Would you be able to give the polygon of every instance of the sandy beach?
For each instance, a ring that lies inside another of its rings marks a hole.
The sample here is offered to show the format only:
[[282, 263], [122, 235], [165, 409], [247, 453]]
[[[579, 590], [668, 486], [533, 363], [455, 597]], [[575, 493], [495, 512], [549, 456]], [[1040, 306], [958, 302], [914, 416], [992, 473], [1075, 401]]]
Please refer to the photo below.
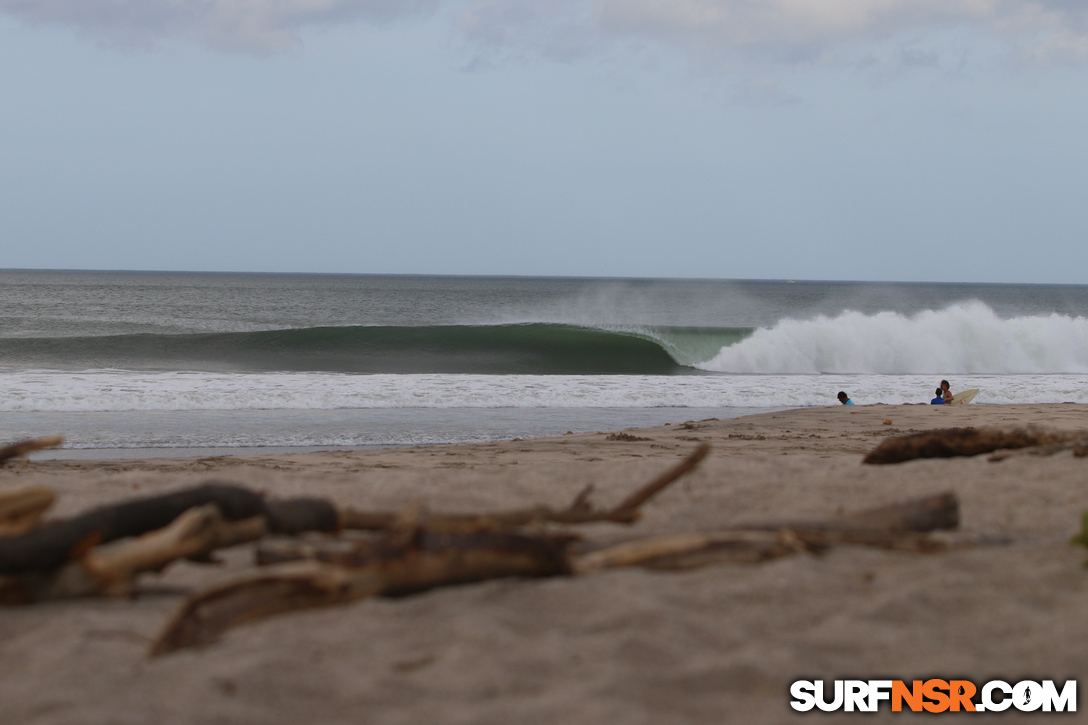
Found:
[[[189, 591], [251, 567], [252, 546], [226, 551], [222, 567], [183, 563], [143, 580], [145, 592], [135, 600], [82, 599], [0, 609], [0, 723], [647, 723], [783, 722], [805, 717], [789, 709], [789, 683], [796, 679], [961, 677], [969, 680], [1074, 679], [1088, 672], [1083, 636], [1088, 629], [1088, 552], [1068, 545], [1088, 504], [1088, 461], [1069, 452], [989, 462], [985, 456], [863, 467], [861, 457], [889, 436], [951, 426], [1041, 426], [1063, 430], [1088, 429], [1088, 406], [1060, 405], [942, 407], [921, 405], [807, 408], [725, 420], [694, 421], [610, 436], [607, 432], [450, 446], [285, 455], [107, 460], [33, 460], [0, 467], [0, 488], [47, 484], [60, 496], [51, 516], [65, 516], [108, 502], [211, 480], [243, 484], [276, 496], [318, 495], [361, 509], [401, 510], [418, 503], [439, 512], [492, 511], [538, 504], [563, 506], [590, 482], [600, 505], [615, 503], [705, 441], [713, 448], [701, 467], [650, 502], [636, 525], [595, 524], [578, 528], [582, 536], [603, 541], [651, 533], [709, 530], [750, 522], [823, 518], [947, 490], [960, 498], [963, 533], [1008, 541], [926, 555], [847, 546], [750, 565], [720, 565], [680, 572], [619, 569], [582, 577], [493, 581], [280, 616], [230, 631], [216, 644], [149, 660], [147, 645]], [[824, 722], [857, 719], [843, 713], [819, 718]], [[885, 710], [876, 719], [911, 718]]]

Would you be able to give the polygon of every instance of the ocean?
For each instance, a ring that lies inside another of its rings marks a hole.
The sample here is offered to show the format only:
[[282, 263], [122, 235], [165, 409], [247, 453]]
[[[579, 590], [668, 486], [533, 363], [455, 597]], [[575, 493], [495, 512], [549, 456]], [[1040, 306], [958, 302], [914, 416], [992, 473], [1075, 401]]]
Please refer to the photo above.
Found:
[[418, 445], [530, 437], [727, 417], [793, 407], [836, 405], [835, 394], [845, 389], [856, 403], [926, 403], [943, 377], [957, 390], [980, 388], [974, 404], [1088, 402], [1088, 286], [762, 281], [54, 271], [0, 271], [0, 441], [62, 433], [68, 442], [55, 456], [172, 455]]

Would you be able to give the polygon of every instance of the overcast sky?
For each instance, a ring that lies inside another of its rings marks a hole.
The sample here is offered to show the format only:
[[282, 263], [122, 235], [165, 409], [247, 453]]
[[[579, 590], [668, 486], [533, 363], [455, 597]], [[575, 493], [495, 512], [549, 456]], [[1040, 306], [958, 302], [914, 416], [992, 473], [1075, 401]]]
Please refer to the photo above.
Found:
[[0, 267], [1088, 283], [1088, 2], [1072, 0], [0, 0]]

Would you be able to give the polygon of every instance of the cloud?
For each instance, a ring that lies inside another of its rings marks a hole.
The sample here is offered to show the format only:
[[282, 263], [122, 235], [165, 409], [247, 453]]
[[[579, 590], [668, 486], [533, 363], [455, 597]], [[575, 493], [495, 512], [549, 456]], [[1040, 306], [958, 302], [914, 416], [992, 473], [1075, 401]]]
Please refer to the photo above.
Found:
[[384, 22], [434, 9], [443, 0], [0, 0], [0, 12], [31, 24], [45, 24], [71, 27], [121, 45], [152, 45], [167, 39], [192, 40], [212, 49], [265, 54], [287, 50], [298, 42], [298, 31], [309, 26], [329, 26], [358, 21]]
[[[582, 36], [592, 35], [599, 44], [626, 42], [672, 46], [694, 54], [749, 60], [754, 58], [780, 62], [818, 61], [835, 55], [841, 48], [882, 42], [891, 39], [955, 31], [981, 34], [998, 40], [1026, 56], [1045, 61], [1063, 60], [1082, 62], [1088, 59], [1088, 3], [1083, 0], [579, 0], [562, 2], [570, 17], [579, 19], [576, 27]], [[482, 42], [532, 42], [546, 49], [549, 39], [540, 37], [543, 26], [533, 14], [540, 0], [474, 0], [461, 15], [462, 26]], [[552, 19], [550, 25], [566, 32], [562, 24]]]
[[68, 26], [117, 42], [152, 45], [164, 39], [188, 39], [218, 50], [269, 53], [291, 48], [304, 28], [359, 22], [382, 22], [448, 9], [457, 31], [478, 49], [515, 54], [540, 54], [563, 61], [579, 58], [618, 44], [677, 48], [694, 55], [748, 60], [754, 58], [777, 62], [820, 62], [845, 49], [912, 35], [916, 38], [948, 31], [965, 31], [996, 39], [1025, 58], [1044, 63], [1088, 61], [1088, 3], [1084, 0], [0, 0], [0, 12], [28, 23]]

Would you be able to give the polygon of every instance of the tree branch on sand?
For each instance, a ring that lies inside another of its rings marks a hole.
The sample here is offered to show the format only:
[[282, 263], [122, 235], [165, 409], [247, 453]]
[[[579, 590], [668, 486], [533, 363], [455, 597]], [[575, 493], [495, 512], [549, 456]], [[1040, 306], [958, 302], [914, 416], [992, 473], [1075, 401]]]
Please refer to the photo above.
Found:
[[262, 571], [242, 576], [188, 597], [156, 638], [149, 654], [159, 655], [212, 642], [230, 628], [278, 613], [346, 603], [373, 596], [399, 596], [444, 586], [512, 576], [527, 577], [585, 575], [611, 568], [636, 566], [673, 570], [731, 562], [757, 562], [801, 552], [819, 552], [837, 544], [854, 544], [924, 553], [945, 550], [947, 544], [926, 537], [926, 532], [958, 526], [958, 502], [953, 494], [940, 494], [827, 521], [770, 523], [708, 533], [686, 533], [642, 538], [578, 553], [570, 545], [577, 539], [565, 534], [486, 529], [434, 530], [409, 524], [406, 530], [390, 529], [377, 539], [329, 543], [272, 542], [258, 548], [258, 562], [270, 565]]
[[280, 613], [345, 603], [373, 596], [403, 596], [428, 589], [506, 577], [581, 576], [620, 566], [675, 570], [725, 563], [758, 562], [798, 553], [819, 553], [838, 545], [860, 545], [920, 553], [940, 551], [957, 544], [930, 534], [958, 527], [960, 506], [954, 494], [944, 493], [824, 520], [776, 521], [701, 532], [683, 532], [603, 543], [586, 541], [559, 527], [600, 522], [630, 524], [638, 520], [643, 506], [706, 459], [709, 449], [705, 444], [610, 508], [599, 508], [590, 503], [591, 486], [584, 489], [564, 508], [541, 506], [487, 513], [432, 514], [417, 506], [398, 513], [358, 511], [321, 498], [269, 499], [248, 489], [214, 481], [179, 491], [113, 503], [64, 520], [40, 522], [54, 495], [47, 488], [21, 489], [0, 494], [0, 526], [9, 525], [10, 535], [0, 535], [0, 602], [21, 603], [60, 598], [134, 595], [141, 574], [161, 571], [177, 560], [209, 561], [216, 550], [267, 539], [254, 548], [259, 569], [190, 595], [158, 635], [150, 651], [156, 655], [211, 642], [232, 627]]
[[[0, 602], [22, 602], [99, 594], [123, 595], [131, 591], [140, 572], [159, 571], [175, 560], [207, 558], [217, 549], [253, 541], [269, 534], [293, 537], [306, 532], [335, 533], [347, 528], [405, 531], [405, 514], [372, 513], [340, 508], [328, 500], [313, 498], [270, 500], [248, 489], [214, 482], [181, 491], [104, 506], [67, 520], [47, 523], [0, 540], [0, 596]], [[610, 509], [597, 509], [588, 502], [591, 487], [584, 490], [564, 509], [541, 507], [485, 514], [429, 515], [414, 510], [411, 524], [436, 530], [512, 529], [535, 523], [582, 524], [596, 522], [632, 523], [638, 519], [642, 505], [699, 464], [710, 450], [705, 445]]]

